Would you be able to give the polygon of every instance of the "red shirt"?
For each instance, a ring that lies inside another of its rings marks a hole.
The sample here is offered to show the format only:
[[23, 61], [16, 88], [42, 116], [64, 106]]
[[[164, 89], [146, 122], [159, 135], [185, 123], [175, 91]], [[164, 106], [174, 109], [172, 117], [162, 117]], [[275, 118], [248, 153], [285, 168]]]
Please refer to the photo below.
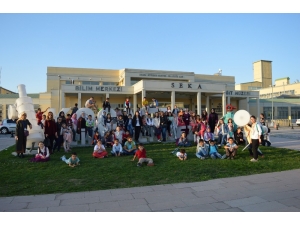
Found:
[[36, 117], [38, 121], [37, 121], [39, 125], [41, 123], [42, 117], [42, 116], [44, 112], [37, 112], [36, 115]]
[[123, 133], [122, 140], [123, 138], [123, 140], [128, 138], [130, 135], [130, 134]]
[[143, 150], [139, 150], [139, 149], [136, 151], [135, 156], [137, 156], [139, 160], [141, 158], [146, 158], [146, 151], [144, 147]]

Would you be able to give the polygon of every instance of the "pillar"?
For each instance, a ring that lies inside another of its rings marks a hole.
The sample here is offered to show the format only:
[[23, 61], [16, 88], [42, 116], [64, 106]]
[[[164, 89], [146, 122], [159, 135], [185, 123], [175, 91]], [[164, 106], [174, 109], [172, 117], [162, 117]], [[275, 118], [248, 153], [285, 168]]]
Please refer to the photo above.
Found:
[[171, 109], [174, 109], [175, 103], [175, 91], [171, 91]]
[[[137, 96], [135, 93], [133, 96], [133, 114], [134, 114], [137, 109]], [[133, 116], [134, 115], [132, 115], [132, 116]]]
[[61, 108], [65, 108], [65, 93], [63, 92], [61, 92]]
[[81, 108], [81, 93], [79, 91], [78, 95], [78, 99], [77, 104], [78, 104], [78, 108]]
[[226, 113], [226, 91], [224, 91], [222, 95], [222, 115], [225, 115]]
[[141, 94], [142, 94], [142, 102], [143, 100], [146, 95], [146, 91], [143, 87]]
[[198, 91], [197, 96], [197, 115], [201, 115], [201, 93], [202, 92]]
[[206, 110], [208, 113], [209, 115], [210, 111], [209, 98], [209, 96], [206, 96]]
[[247, 106], [246, 110], [249, 112], [249, 97], [248, 96], [246, 100], [247, 102], [247, 103], [246, 108]]
[[109, 98], [109, 93], [106, 93], [106, 98]]
[[259, 118], [260, 112], [260, 104], [259, 97], [257, 97], [257, 118]]
[[228, 104], [232, 103], [230, 101], [230, 96], [227, 96], [227, 104]]

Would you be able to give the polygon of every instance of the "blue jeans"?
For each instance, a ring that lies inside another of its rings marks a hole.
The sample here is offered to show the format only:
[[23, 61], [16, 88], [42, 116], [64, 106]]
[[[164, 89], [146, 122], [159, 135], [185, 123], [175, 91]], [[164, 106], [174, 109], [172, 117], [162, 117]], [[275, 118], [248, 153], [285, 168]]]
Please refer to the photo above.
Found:
[[162, 128], [161, 132], [162, 130], [162, 135], [163, 141], [166, 141], [166, 135], [167, 127], [165, 126], [160, 127]]
[[211, 154], [210, 155], [212, 159], [214, 159], [218, 158], [222, 158], [222, 155], [220, 153], [216, 152], [215, 152]]
[[208, 156], [206, 155], [205, 154], [203, 151], [201, 151], [196, 153], [196, 157], [200, 158]]
[[126, 126], [128, 127], [126, 128], [129, 132], [131, 137], [133, 136], [133, 128], [132, 124]]
[[219, 134], [218, 137], [218, 144], [222, 145], [225, 144], [227, 144], [223, 142], [226, 140], [227, 140], [227, 134], [221, 135], [223, 134]]
[[177, 146], [184, 147], [189, 147], [192, 145], [188, 142], [181, 142], [177, 144], [179, 145]]
[[137, 150], [137, 149], [132, 150], [134, 151], [128, 152], [127, 150], [123, 148], [122, 153], [124, 155], [135, 155], [135, 154]]
[[91, 127], [87, 127], [87, 131], [89, 136], [92, 137], [93, 133], [93, 128]]

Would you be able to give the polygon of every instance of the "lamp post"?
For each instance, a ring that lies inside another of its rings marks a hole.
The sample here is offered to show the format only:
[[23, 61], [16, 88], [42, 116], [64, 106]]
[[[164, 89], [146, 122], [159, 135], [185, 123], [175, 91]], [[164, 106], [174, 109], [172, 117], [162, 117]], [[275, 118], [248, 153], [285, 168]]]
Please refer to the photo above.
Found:
[[272, 101], [272, 107], [271, 105], [272, 109], [271, 122], [270, 126], [271, 125], [272, 128], [273, 124], [273, 85], [271, 85], [272, 89], [272, 93], [271, 97]]

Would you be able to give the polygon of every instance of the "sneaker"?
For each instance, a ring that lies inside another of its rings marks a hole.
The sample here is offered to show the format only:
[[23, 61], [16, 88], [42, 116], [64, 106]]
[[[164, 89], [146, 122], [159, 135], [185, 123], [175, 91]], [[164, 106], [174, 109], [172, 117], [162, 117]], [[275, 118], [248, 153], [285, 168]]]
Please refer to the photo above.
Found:
[[221, 158], [224, 159], [227, 157], [225, 153]]
[[204, 157], [200, 157], [201, 160], [204, 160], [206, 158]]
[[221, 144], [218, 144], [218, 147], [221, 147]]
[[254, 162], [258, 162], [258, 159], [255, 159], [253, 158], [249, 161]]
[[158, 140], [158, 142], [161, 142], [161, 140]]
[[154, 163], [148, 163], [147, 166], [154, 166]]
[[141, 167], [142, 166], [139, 162], [137, 165], [137, 167]]

